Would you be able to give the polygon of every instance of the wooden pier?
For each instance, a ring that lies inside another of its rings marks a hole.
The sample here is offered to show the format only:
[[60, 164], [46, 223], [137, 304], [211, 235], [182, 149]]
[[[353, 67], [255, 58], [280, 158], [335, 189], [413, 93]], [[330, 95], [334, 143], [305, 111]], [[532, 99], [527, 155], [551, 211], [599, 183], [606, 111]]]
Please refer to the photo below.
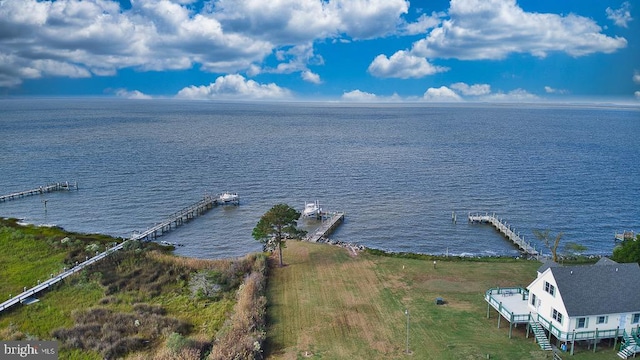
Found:
[[344, 212], [334, 212], [330, 213], [323, 213], [322, 216], [323, 221], [319, 228], [312, 233], [313, 234], [308, 234], [304, 240], [311, 242], [317, 242], [326, 237], [332, 232], [343, 222], [345, 214]]
[[228, 203], [221, 200], [219, 196], [215, 197], [210, 195], [205, 195], [204, 198], [196, 203], [186, 207], [179, 211], [169, 216], [163, 221], [153, 226], [141, 233], [134, 233], [130, 240], [152, 240], [165, 233], [204, 213], [215, 206]]
[[79, 189], [77, 183], [70, 183], [68, 181], [64, 182], [53, 183], [43, 186], [37, 188], [14, 193], [0, 196], [0, 202], [4, 202], [6, 201], [24, 197], [33, 195], [37, 195], [55, 191]]
[[514, 243], [524, 254], [535, 257], [539, 257], [539, 252], [528, 242], [511, 228], [512, 227], [502, 220], [497, 218], [494, 214], [490, 215], [487, 213], [484, 215], [472, 215], [469, 212], [468, 221], [471, 223], [486, 223], [491, 225], [502, 234], [508, 240]]

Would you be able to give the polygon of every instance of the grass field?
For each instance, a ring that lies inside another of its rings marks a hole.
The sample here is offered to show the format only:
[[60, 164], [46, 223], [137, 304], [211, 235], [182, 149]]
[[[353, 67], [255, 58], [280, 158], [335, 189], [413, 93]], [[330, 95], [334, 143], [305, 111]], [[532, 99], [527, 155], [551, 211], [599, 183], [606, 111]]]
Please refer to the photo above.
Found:
[[[552, 354], [541, 350], [531, 337], [526, 339], [523, 327], [515, 329], [511, 340], [508, 336], [508, 322], [503, 320], [501, 328], [497, 329], [497, 313], [491, 309], [491, 318], [487, 320], [487, 305], [483, 298], [486, 289], [498, 286], [526, 285], [535, 277], [539, 262], [525, 260], [499, 261], [438, 261], [435, 270], [432, 261], [380, 256], [364, 253], [353, 256], [342, 248], [324, 245], [289, 241], [284, 252], [285, 267], [271, 269], [268, 288], [268, 326], [266, 347], [270, 358], [279, 359], [390, 359], [410, 357], [417, 359], [548, 359]], [[609, 347], [600, 346], [596, 353], [578, 348], [574, 357], [564, 353], [564, 358], [579, 359], [617, 359], [615, 352]], [[409, 309], [409, 355], [406, 354], [407, 319], [404, 310]], [[435, 305], [435, 297], [441, 297], [446, 301], [446, 305]]]

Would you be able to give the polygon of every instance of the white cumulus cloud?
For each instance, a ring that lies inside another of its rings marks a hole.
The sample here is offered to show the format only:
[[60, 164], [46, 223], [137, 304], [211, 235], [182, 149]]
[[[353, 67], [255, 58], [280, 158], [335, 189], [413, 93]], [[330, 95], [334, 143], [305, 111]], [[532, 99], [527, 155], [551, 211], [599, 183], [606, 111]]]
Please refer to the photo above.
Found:
[[457, 102], [462, 101], [462, 98], [455, 92], [449, 88], [445, 86], [441, 86], [440, 88], [430, 88], [424, 93], [423, 98], [424, 100], [432, 102]]
[[[402, 16], [408, 12], [409, 2], [405, 0], [334, 0], [330, 1], [310, 0], [225, 0], [205, 1], [202, 7], [195, 6], [192, 0], [138, 0], [130, 2], [130, 8], [121, 7], [120, 2], [113, 0], [0, 0], [0, 86], [17, 86], [24, 80], [52, 76], [77, 77], [116, 75], [119, 70], [127, 68], [139, 71], [155, 71], [197, 69], [208, 72], [257, 74], [265, 72], [285, 74], [308, 71], [307, 65], [320, 65], [324, 60], [313, 53], [313, 44], [325, 40], [350, 41], [376, 38], [396, 33], [403, 22]], [[266, 58], [280, 51], [284, 54], [281, 63], [272, 68], [263, 68]]]
[[329, 1], [307, 0], [246, 0], [242, 1], [232, 0], [217, 0], [215, 6], [216, 18], [220, 20], [225, 29], [242, 32], [257, 37], [272, 39], [285, 43], [301, 43], [317, 39], [339, 37], [343, 34], [354, 39], [368, 39], [394, 33], [397, 25], [401, 23], [400, 16], [408, 12], [409, 4], [406, 0], [335, 0]]
[[373, 101], [377, 99], [376, 95], [372, 93], [364, 92], [358, 89], [348, 92], [344, 92], [342, 96], [342, 100], [351, 101], [364, 102], [368, 102]]
[[451, 88], [459, 92], [464, 95], [469, 96], [478, 96], [485, 95], [491, 93], [491, 86], [487, 84], [479, 84], [469, 85], [462, 82], [451, 84]]
[[539, 99], [536, 95], [532, 94], [525, 90], [519, 88], [506, 93], [502, 92], [498, 92], [494, 93], [481, 97], [481, 100], [485, 101], [494, 102], [519, 102], [536, 101]]
[[639, 100], [640, 100], [640, 91], [635, 91], [634, 94], [635, 98]]
[[291, 93], [288, 89], [280, 87], [273, 83], [267, 84], [261, 84], [253, 80], [247, 80], [241, 75], [235, 73], [230, 75], [222, 76], [218, 77], [215, 81], [207, 86], [197, 86], [193, 85], [182, 89], [177, 93], [176, 97], [187, 99], [237, 99], [241, 100], [264, 99], [285, 99], [291, 97]]
[[634, 71], [634, 74], [632, 78], [633, 82], [637, 84], [640, 84], [640, 72], [636, 71]]
[[433, 12], [431, 15], [423, 14], [413, 23], [408, 23], [404, 26], [403, 33], [409, 35], [422, 34], [428, 32], [426, 31], [440, 25], [442, 18], [446, 16], [446, 13], [442, 12]]
[[563, 89], [557, 89], [549, 86], [545, 86], [544, 89], [546, 93], [551, 94], [567, 94], [568, 92], [567, 90]]
[[537, 13], [527, 12], [518, 6], [515, 0], [451, 0], [448, 13], [449, 19], [443, 20], [442, 24], [430, 31], [425, 38], [414, 43], [412, 50], [413, 55], [429, 58], [453, 58], [465, 60], [491, 59], [496, 60], [503, 59], [514, 53], [524, 53], [543, 58], [552, 52], [563, 52], [573, 56], [581, 56], [600, 52], [609, 54], [627, 46], [627, 40], [621, 37], [610, 37], [602, 33], [602, 28], [591, 19], [573, 14], [564, 16], [550, 13]]
[[137, 90], [129, 91], [126, 89], [117, 89], [115, 93], [117, 95], [116, 96], [129, 99], [152, 99], [152, 97], [141, 92]]
[[315, 84], [319, 84], [323, 83], [319, 75], [308, 70], [304, 70], [301, 74], [302, 79], [308, 82], [310, 82]]
[[435, 66], [429, 63], [424, 57], [414, 56], [409, 52], [402, 50], [395, 53], [389, 58], [381, 54], [376, 57], [369, 66], [368, 72], [377, 77], [389, 78], [389, 77], [406, 79], [411, 78], [418, 78], [449, 70], [445, 67]]
[[613, 21], [615, 25], [626, 28], [628, 27], [628, 23], [634, 19], [631, 16], [630, 7], [631, 7], [629, 2], [624, 2], [619, 9], [612, 9], [609, 7], [607, 7], [606, 12], [608, 19]]

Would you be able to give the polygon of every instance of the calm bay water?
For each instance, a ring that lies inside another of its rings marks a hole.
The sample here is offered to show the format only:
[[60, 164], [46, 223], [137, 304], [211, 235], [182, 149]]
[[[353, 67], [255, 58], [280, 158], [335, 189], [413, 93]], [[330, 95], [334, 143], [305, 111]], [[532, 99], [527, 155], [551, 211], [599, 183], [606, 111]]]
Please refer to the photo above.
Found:
[[[532, 228], [565, 232], [564, 241], [586, 245], [588, 253], [606, 254], [612, 250], [615, 231], [640, 229], [640, 113], [638, 108], [589, 107], [536, 105], [524, 106], [486, 105], [442, 106], [410, 105], [278, 104], [196, 102], [161, 100], [23, 99], [0, 101], [0, 194], [7, 194], [58, 181], [78, 181], [80, 191], [53, 193], [0, 203], [0, 217], [17, 217], [34, 224], [54, 224], [69, 230], [127, 237], [134, 231], [142, 231], [177, 210], [199, 200], [206, 193], [237, 191], [241, 196], [241, 207], [219, 207], [159, 239], [182, 244], [175, 252], [187, 256], [213, 258], [237, 256], [262, 249], [250, 234], [262, 213], [281, 201], [302, 210], [305, 201], [320, 200], [325, 209], [346, 211], [347, 217], [332, 238], [387, 250], [431, 253], [516, 255], [516, 249], [489, 226], [467, 224], [468, 212], [495, 212], [535, 244]], [[450, 220], [454, 210], [459, 218], [456, 225]]]

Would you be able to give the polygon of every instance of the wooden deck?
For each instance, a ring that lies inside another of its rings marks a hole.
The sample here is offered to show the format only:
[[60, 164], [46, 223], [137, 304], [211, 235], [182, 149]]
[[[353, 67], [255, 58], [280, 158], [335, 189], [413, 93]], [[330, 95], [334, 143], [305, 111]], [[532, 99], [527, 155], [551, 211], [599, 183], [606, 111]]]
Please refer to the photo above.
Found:
[[43, 186], [33, 189], [23, 191], [0, 196], [0, 202], [4, 202], [6, 201], [33, 195], [37, 195], [55, 191], [79, 189], [77, 183], [70, 183], [67, 181], [63, 182], [54, 183]]
[[497, 218], [495, 214], [489, 215], [488, 213], [484, 215], [475, 214], [477, 215], [469, 214], [468, 219], [470, 223], [486, 223], [491, 225], [497, 230], [508, 240], [514, 243], [524, 254], [535, 257], [539, 257], [539, 252], [528, 242], [511, 228], [512, 227], [502, 220]]
[[[319, 228], [315, 231], [307, 236], [304, 240], [311, 242], [317, 242], [326, 237], [332, 232], [343, 222], [345, 214], [344, 212], [334, 212], [332, 213], [324, 213], [323, 216], [323, 221]], [[325, 215], [328, 219], [324, 219]]]

